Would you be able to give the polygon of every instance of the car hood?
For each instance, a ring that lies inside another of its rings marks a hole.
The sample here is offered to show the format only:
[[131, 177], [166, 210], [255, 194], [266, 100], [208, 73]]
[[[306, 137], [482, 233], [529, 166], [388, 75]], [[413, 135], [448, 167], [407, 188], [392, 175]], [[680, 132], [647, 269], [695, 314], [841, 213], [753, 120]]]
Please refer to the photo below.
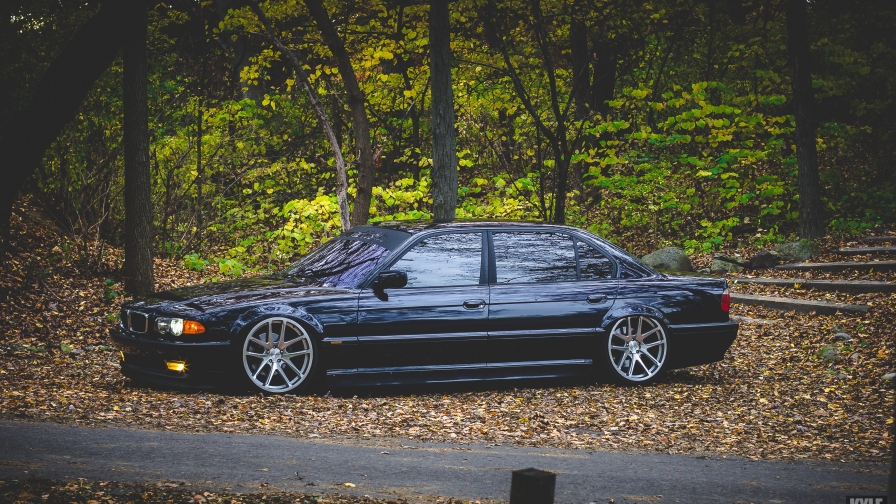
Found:
[[349, 288], [325, 286], [312, 280], [271, 275], [221, 282], [209, 282], [155, 293], [145, 298], [129, 304], [128, 308], [163, 308], [167, 311], [184, 312], [204, 312], [226, 307], [264, 302], [331, 295], [349, 292]]

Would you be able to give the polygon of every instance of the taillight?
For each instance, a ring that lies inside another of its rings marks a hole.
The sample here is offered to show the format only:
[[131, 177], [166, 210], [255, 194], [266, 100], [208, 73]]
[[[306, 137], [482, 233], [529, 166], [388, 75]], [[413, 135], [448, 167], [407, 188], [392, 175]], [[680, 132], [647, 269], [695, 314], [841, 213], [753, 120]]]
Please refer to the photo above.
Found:
[[721, 308], [724, 312], [728, 312], [730, 307], [730, 296], [729, 291], [726, 287], [721, 296]]

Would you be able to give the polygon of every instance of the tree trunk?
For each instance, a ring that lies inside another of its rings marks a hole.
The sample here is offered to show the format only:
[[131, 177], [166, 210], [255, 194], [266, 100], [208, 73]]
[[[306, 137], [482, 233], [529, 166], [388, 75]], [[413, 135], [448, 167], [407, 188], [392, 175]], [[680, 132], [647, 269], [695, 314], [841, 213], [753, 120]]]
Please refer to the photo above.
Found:
[[605, 114], [609, 111], [608, 101], [613, 99], [616, 82], [617, 64], [617, 58], [606, 40], [600, 42], [596, 42], [593, 52], [593, 77], [591, 89], [591, 102], [592, 110]]
[[799, 217], [800, 237], [804, 239], [817, 239], [824, 235], [816, 143], [816, 131], [817, 127], [811, 77], [811, 58], [808, 31], [807, 0], [786, 0], [787, 43], [791, 66], [794, 114], [796, 119], [795, 138], [798, 168], [799, 204]]
[[35, 88], [29, 103], [0, 127], [0, 170], [4, 175], [3, 182], [0, 186], [0, 241], [5, 243], [9, 230], [9, 221], [13, 205], [20, 189], [41, 161], [45, 152], [57, 137], [65, 125], [74, 118], [83, 100], [96, 81], [117, 56], [122, 46], [126, 27], [120, 21], [126, 7], [126, 2], [110, 0], [103, 3], [98, 13], [81, 27], [68, 45], [53, 61]]
[[125, 257], [124, 273], [125, 289], [134, 296], [144, 296], [154, 291], [154, 283], [152, 257], [153, 241], [153, 217], [149, 155], [149, 138], [147, 104], [147, 6], [142, 2], [134, 2], [130, 7], [124, 22], [128, 25], [124, 46], [123, 93], [124, 118], [123, 125], [125, 169]]
[[557, 224], [565, 224], [565, 210], [567, 186], [568, 175], [570, 163], [570, 153], [559, 144], [552, 147], [554, 152], [556, 178], [555, 191], [555, 204], [553, 218], [553, 222]]
[[352, 226], [366, 224], [369, 218], [371, 197], [375, 171], [374, 158], [371, 143], [369, 121], [366, 112], [366, 98], [360, 87], [349, 55], [342, 40], [337, 33], [321, 0], [305, 0], [305, 4], [318, 27], [324, 42], [337, 60], [337, 67], [346, 90], [351, 114], [356, 157], [358, 162], [358, 170], [357, 191], [351, 217]]
[[454, 219], [456, 215], [458, 184], [454, 105], [451, 70], [450, 27], [448, 0], [431, 0], [429, 20], [430, 36], [430, 63], [432, 94], [432, 107], [433, 163], [431, 172], [433, 188], [433, 218], [437, 221], [446, 221]]
[[571, 22], [570, 27], [571, 65], [573, 71], [572, 82], [575, 105], [575, 120], [581, 120], [587, 118], [589, 114], [589, 85], [590, 81], [588, 45], [588, 40], [586, 28], [578, 13], [574, 11], [574, 18]]

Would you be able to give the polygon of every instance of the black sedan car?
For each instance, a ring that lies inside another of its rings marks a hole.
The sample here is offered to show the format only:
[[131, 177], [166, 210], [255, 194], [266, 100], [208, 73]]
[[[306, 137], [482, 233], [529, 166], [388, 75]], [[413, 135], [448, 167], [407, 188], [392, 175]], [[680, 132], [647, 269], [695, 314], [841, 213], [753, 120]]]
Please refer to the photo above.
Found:
[[739, 325], [728, 320], [729, 294], [724, 279], [667, 276], [646, 266], [617, 247], [583, 230], [564, 226], [513, 222], [392, 222], [356, 227], [322, 246], [280, 273], [235, 281], [203, 284], [159, 293], [124, 305], [111, 337], [122, 353], [121, 372], [137, 380], [211, 387], [236, 382], [265, 393], [300, 392], [321, 379], [330, 387], [601, 375], [624, 384], [643, 384], [656, 380], [666, 370], [720, 361], [736, 336]]

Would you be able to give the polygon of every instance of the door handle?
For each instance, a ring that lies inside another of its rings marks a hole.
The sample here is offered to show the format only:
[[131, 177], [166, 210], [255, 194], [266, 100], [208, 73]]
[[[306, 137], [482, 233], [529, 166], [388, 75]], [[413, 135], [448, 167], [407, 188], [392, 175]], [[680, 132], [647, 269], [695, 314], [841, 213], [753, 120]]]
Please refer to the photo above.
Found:
[[591, 304], [599, 303], [607, 299], [607, 295], [596, 294], [594, 295], [589, 295], [586, 299], [588, 303], [593, 303]]
[[485, 301], [480, 299], [481, 300], [468, 300], [463, 302], [464, 308], [469, 309], [480, 309], [485, 307]]

